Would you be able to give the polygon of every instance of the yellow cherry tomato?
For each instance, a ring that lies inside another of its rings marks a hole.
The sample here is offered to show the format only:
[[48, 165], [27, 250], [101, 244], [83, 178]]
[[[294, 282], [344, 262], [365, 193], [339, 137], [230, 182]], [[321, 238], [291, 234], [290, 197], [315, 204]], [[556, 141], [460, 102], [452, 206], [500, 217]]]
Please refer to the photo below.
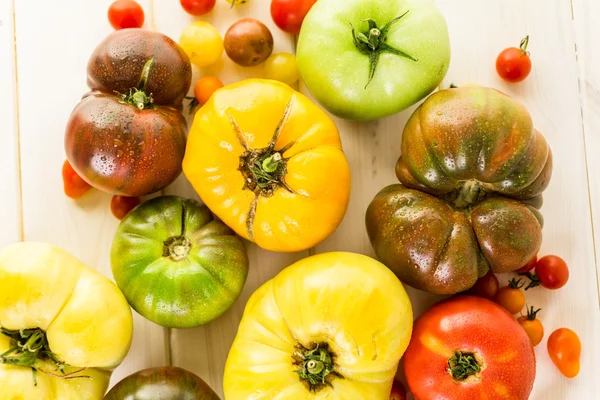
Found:
[[270, 80], [253, 79], [226, 86], [216, 91], [209, 100], [196, 114], [188, 139], [183, 165], [184, 173], [204, 202], [221, 220], [243, 237], [268, 250], [288, 252], [302, 251], [314, 246], [331, 235], [344, 217], [350, 196], [350, 168], [342, 150], [339, 133], [333, 121], [318, 107], [307, 98], [284, 84]]
[[278, 53], [270, 56], [265, 62], [264, 66], [265, 76], [267, 79], [271, 79], [279, 81], [289, 85], [296, 83], [300, 77], [295, 56], [289, 53]]
[[542, 309], [535, 310], [533, 306], [527, 309], [527, 316], [522, 315], [517, 319], [518, 323], [522, 326], [529, 337], [531, 341], [533, 346], [537, 346], [542, 340], [544, 335], [544, 329], [541, 321], [537, 317], [537, 313]]
[[180, 37], [179, 43], [190, 58], [190, 62], [199, 67], [205, 67], [214, 64], [220, 60], [224, 49], [223, 40], [220, 34], [213, 26], [206, 22], [202, 21], [195, 21], [187, 26], [182, 33]]
[[248, 3], [251, 0], [224, 0], [228, 3], [233, 7], [234, 6]]
[[126, 300], [115, 284], [62, 249], [47, 244], [25, 242], [12, 245], [0, 250], [0, 390], [2, 399], [40, 400], [78, 400], [101, 399], [107, 389], [112, 369], [119, 365], [128, 352], [132, 336], [132, 314]]
[[364, 255], [348, 253], [324, 253], [301, 260], [284, 270], [257, 290], [248, 301], [225, 367], [224, 380], [224, 391], [226, 400], [271, 399], [303, 399], [386, 400], [390, 398], [390, 392], [399, 361], [407, 347], [411, 337], [413, 321], [411, 304], [403, 286], [395, 275], [384, 265]]

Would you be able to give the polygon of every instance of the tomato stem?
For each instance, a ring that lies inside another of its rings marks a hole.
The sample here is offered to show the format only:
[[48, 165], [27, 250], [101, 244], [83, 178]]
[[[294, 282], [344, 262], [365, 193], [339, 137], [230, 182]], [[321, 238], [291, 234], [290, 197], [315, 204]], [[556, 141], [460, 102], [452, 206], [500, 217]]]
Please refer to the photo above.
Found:
[[525, 284], [522, 279], [516, 279], [514, 278], [510, 280], [508, 284], [508, 287], [512, 289], [521, 289], [524, 285]]
[[523, 55], [527, 55], [531, 54], [527, 51], [527, 49], [529, 42], [529, 35], [526, 36], [526, 37], [521, 40], [519, 48], [520, 48], [522, 52], [522, 57]]
[[185, 236], [181, 235], [168, 238], [163, 244], [163, 257], [168, 257], [172, 260], [176, 262], [186, 259], [188, 257], [192, 247], [191, 241]]
[[301, 345], [297, 346], [293, 356], [294, 364], [299, 368], [293, 372], [300, 376], [301, 380], [306, 383], [310, 391], [315, 392], [325, 386], [330, 385], [331, 379], [336, 376], [341, 376], [334, 371], [335, 367], [333, 357], [329, 349], [328, 344], [324, 343], [320, 344], [316, 343], [314, 348], [310, 350]]
[[141, 110], [154, 108], [152, 94], [146, 94], [147, 83], [151, 69], [154, 63], [154, 58], [147, 60], [142, 70], [137, 88], [131, 88], [128, 93], [118, 93], [121, 99], [120, 102], [123, 104], [128, 104], [136, 107]]
[[528, 278], [530, 281], [526, 287], [525, 286], [525, 291], [538, 286], [542, 283], [541, 282], [537, 275], [538, 274], [533, 274], [530, 272], [526, 272], [522, 273], [519, 273], [520, 276], [524, 276]]
[[455, 350], [454, 354], [448, 361], [448, 370], [454, 380], [459, 381], [465, 381], [469, 376], [474, 375], [480, 372], [481, 368], [473, 352], [468, 352]]
[[541, 311], [541, 308], [535, 310], [533, 306], [531, 306], [531, 307], [527, 309], [527, 319], [531, 321], [535, 320], [537, 316], [537, 313]]

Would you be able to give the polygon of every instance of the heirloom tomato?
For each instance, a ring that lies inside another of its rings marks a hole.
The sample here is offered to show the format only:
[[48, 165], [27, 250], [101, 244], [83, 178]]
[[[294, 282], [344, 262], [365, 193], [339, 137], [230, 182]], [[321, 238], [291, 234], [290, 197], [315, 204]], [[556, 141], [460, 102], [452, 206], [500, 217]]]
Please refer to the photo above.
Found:
[[191, 77], [191, 66], [188, 58], [177, 44], [162, 34], [139, 29], [126, 29], [110, 34], [95, 50], [88, 64], [88, 84], [93, 91], [85, 96], [73, 111], [67, 125], [65, 137], [65, 148], [68, 160], [78, 174], [93, 187], [109, 193], [125, 196], [142, 196], [162, 189], [175, 180], [181, 172], [181, 163], [185, 149], [186, 122], [179, 110], [190, 85]]
[[241, 236], [268, 250], [291, 252], [305, 250], [326, 239], [337, 227], [345, 214], [350, 194], [350, 170], [341, 147], [340, 136], [334, 123], [325, 113], [304, 96], [281, 82], [253, 79], [230, 85], [216, 91], [210, 99], [196, 114], [190, 133], [183, 165], [184, 173], [207, 206], [224, 222]]
[[503, 309], [489, 300], [472, 296], [459, 296], [438, 303], [416, 320], [413, 335], [404, 357], [404, 369], [410, 391], [416, 400], [445, 400], [466, 399], [473, 400], [498, 399], [527, 400], [532, 389], [536, 371], [535, 355], [529, 337], [513, 317]]
[[226, 400], [315, 399], [372, 400], [388, 400], [398, 365], [410, 339], [413, 319], [410, 301], [400, 281], [382, 264], [364, 255], [348, 253], [325, 253], [300, 260], [257, 289], [248, 302], [225, 366], [224, 391]]
[[0, 398], [5, 399], [36, 400], [100, 400], [107, 389], [112, 370], [119, 365], [128, 352], [132, 337], [133, 325], [131, 311], [125, 299], [115, 284], [62, 249], [43, 243], [23, 242], [0, 249], [0, 353]]
[[402, 185], [391, 185], [377, 194], [367, 210], [366, 223], [370, 240], [379, 259], [396, 273], [402, 281], [416, 288], [438, 294], [453, 294], [467, 290], [489, 270], [495, 273], [510, 272], [520, 268], [534, 258], [541, 246], [543, 221], [538, 209], [542, 203], [541, 195], [549, 183], [552, 171], [551, 151], [544, 137], [534, 128], [530, 114], [521, 103], [493, 89], [475, 86], [442, 90], [432, 95], [414, 112], [405, 126], [402, 138], [402, 154], [396, 166], [396, 173]]
[[148, 368], [128, 376], [115, 385], [104, 398], [104, 400], [220, 400], [217, 395], [201, 378], [186, 370], [175, 367]]
[[114, 237], [111, 252], [112, 271], [117, 284], [134, 310], [146, 318], [162, 326], [177, 328], [195, 327], [210, 322], [228, 309], [238, 297], [246, 280], [248, 269], [248, 259], [244, 244], [225, 224], [215, 219], [207, 207], [195, 201], [173, 196], [162, 196], [146, 201], [127, 214], [120, 224]]
[[300, 73], [307, 88], [320, 104], [339, 117], [358, 120], [373, 120], [394, 114], [416, 103], [437, 88], [447, 72], [450, 61], [450, 45], [446, 22], [432, 0], [317, 0], [304, 20], [298, 42], [297, 54]]
[[238, 21], [231, 26], [226, 33], [224, 41], [224, 47], [227, 54], [231, 60], [240, 65], [245, 67], [254, 66], [262, 63], [268, 59], [272, 52], [274, 43], [273, 37], [268, 27], [258, 20], [251, 18], [245, 18]]
[[577, 334], [573, 331], [567, 328], [560, 328], [553, 332], [548, 339], [547, 348], [550, 358], [563, 375], [569, 378], [574, 378], [579, 374], [580, 370], [581, 342]]

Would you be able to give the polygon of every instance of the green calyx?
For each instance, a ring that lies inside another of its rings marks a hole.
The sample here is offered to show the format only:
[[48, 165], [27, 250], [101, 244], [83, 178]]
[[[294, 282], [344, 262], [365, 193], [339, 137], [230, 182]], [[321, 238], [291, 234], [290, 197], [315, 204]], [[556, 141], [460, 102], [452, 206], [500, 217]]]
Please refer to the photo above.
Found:
[[527, 320], [532, 321], [536, 319], [537, 317], [538, 312], [542, 311], [541, 310], [541, 308], [537, 309], [537, 310], [532, 306], [529, 308], [527, 308], [527, 314], [526, 316]]
[[482, 369], [473, 352], [467, 352], [455, 350], [454, 354], [448, 361], [448, 371], [455, 381], [465, 381], [469, 377], [478, 374]]
[[[10, 365], [28, 368], [31, 368], [32, 372], [34, 385], [37, 386], [37, 371], [50, 375], [57, 378], [69, 379], [80, 378], [91, 378], [88, 376], [72, 376], [85, 370], [85, 368], [66, 374], [64, 370], [68, 365], [58, 359], [58, 358], [50, 349], [48, 341], [45, 332], [39, 328], [19, 330], [10, 330], [0, 327], [0, 333], [10, 338], [11, 347], [5, 352], [0, 355], [0, 363]], [[38, 368], [39, 360], [46, 361], [54, 365], [58, 374]]]
[[163, 257], [167, 257], [176, 262], [186, 259], [189, 256], [192, 246], [191, 242], [186, 236], [183, 235], [179, 236], [175, 236], [168, 239], [163, 243]]
[[307, 349], [302, 346], [298, 346], [293, 356], [294, 364], [299, 368], [293, 372], [299, 375], [300, 379], [306, 384], [310, 391], [315, 392], [325, 386], [330, 385], [331, 379], [336, 376], [340, 378], [340, 375], [334, 371], [334, 366], [333, 357], [328, 348], [328, 344], [316, 344], [312, 350]]
[[154, 63], [154, 58], [150, 58], [144, 65], [137, 88], [131, 88], [128, 93], [118, 93], [121, 103], [132, 105], [141, 110], [154, 108], [152, 94], [147, 94], [146, 91], [147, 83], [151, 69]]
[[288, 187], [285, 183], [285, 176], [287, 172], [287, 159], [282, 156], [286, 149], [275, 151], [271, 146], [265, 149], [253, 150], [247, 152], [241, 157], [240, 164], [240, 169], [245, 177], [247, 187], [259, 195], [267, 197], [271, 196], [279, 187]]
[[380, 57], [382, 53], [387, 53], [392, 54], [409, 59], [416, 62], [418, 60], [405, 52], [392, 46], [387, 43], [388, 33], [393, 26], [409, 12], [407, 10], [405, 13], [394, 19], [381, 28], [378, 27], [376, 22], [372, 19], [368, 19], [361, 21], [369, 23], [367, 32], [357, 32], [352, 24], [350, 24], [352, 30], [353, 42], [358, 51], [368, 56], [370, 63], [369, 77], [366, 87], [370, 84], [375, 74]]

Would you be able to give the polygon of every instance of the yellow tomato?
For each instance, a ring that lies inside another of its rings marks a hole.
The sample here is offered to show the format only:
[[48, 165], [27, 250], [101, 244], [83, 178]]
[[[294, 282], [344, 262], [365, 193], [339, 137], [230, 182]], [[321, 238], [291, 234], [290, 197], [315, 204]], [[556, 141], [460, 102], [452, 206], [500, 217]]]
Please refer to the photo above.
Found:
[[62, 249], [42, 243], [18, 243], [0, 250], [0, 367], [0, 391], [2, 399], [37, 400], [89, 400], [102, 399], [108, 385], [112, 369], [119, 365], [128, 352], [132, 335], [132, 318], [129, 306], [116, 285]]
[[190, 62], [199, 67], [205, 67], [216, 63], [221, 58], [224, 48], [223, 41], [218, 31], [209, 23], [202, 21], [195, 21], [187, 26], [182, 33], [180, 37], [179, 43], [190, 58]]
[[329, 236], [337, 227], [345, 214], [350, 194], [350, 170], [342, 149], [339, 134], [333, 121], [319, 108], [304, 96], [284, 84], [273, 81], [253, 79], [230, 85], [216, 91], [210, 99], [196, 114], [189, 136], [183, 166], [184, 173], [207, 206], [223, 221], [240, 235], [266, 249], [277, 251], [301, 251], [314, 246]]
[[232, 7], [238, 5], [245, 4], [249, 2], [249, 0], [224, 0], [228, 3], [231, 4]]
[[271, 55], [265, 62], [264, 69], [266, 78], [276, 80], [291, 85], [297, 82], [300, 77], [296, 61], [296, 57], [294, 55], [287, 53], [279, 53]]
[[275, 399], [388, 400], [399, 361], [407, 347], [411, 336], [413, 320], [411, 304], [402, 284], [388, 268], [367, 256], [349, 253], [326, 253], [307, 258], [292, 265], [257, 290], [249, 300], [226, 363], [224, 379], [225, 399], [230, 400], [260, 400]]

